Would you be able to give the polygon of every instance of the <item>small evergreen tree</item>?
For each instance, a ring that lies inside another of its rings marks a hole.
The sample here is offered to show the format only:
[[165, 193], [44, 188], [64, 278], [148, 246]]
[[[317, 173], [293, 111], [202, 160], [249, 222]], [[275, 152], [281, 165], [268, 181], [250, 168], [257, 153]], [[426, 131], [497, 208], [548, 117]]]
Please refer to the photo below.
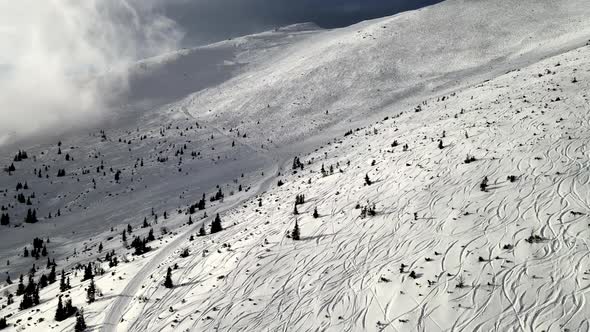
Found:
[[190, 256], [190, 252], [188, 248], [184, 248], [180, 255], [181, 258], [185, 258], [189, 256]]
[[51, 267], [51, 270], [48, 276], [48, 281], [50, 284], [55, 282], [56, 280], [56, 274], [55, 267], [54, 263]]
[[85, 281], [93, 278], [94, 276], [93, 271], [93, 267], [91, 262], [89, 262], [87, 266], [84, 269], [84, 275], [82, 281]]
[[89, 303], [91, 303], [95, 302], [96, 298], [96, 286], [94, 280], [94, 278], [92, 278], [89, 285], [87, 289], [87, 302]]
[[35, 283], [32, 275], [29, 275], [29, 281], [27, 286], [25, 289], [22, 300], [20, 304], [20, 309], [23, 310], [30, 308], [40, 303], [39, 293], [39, 289]]
[[366, 185], [370, 185], [369, 186], [373, 184], [371, 183], [373, 183], [369, 177], [368, 172], [365, 177], [365, 181]]
[[198, 202], [197, 206], [199, 210], [204, 210], [206, 207], [206, 202], [205, 193], [203, 193], [202, 199]]
[[298, 222], [296, 219], [295, 225], [292, 231], [291, 235], [292, 239], [296, 241], [300, 240], [300, 231], [298, 223]]
[[66, 300], [64, 305], [62, 301], [62, 296], [60, 295], [58, 299], [58, 303], [55, 316], [55, 320], [58, 321], [62, 321], [70, 317], [76, 313], [78, 311], [77, 308], [72, 305], [72, 303], [71, 299]]
[[222, 231], [223, 229], [221, 222], [221, 218], [220, 217], [218, 213], [211, 225], [211, 234], [213, 234]]
[[8, 213], [4, 214], [3, 213], [0, 217], [0, 225], [9, 225], [10, 221], [10, 217]]
[[153, 228], [148, 232], [147, 241], [150, 242], [155, 240], [154, 232], [153, 234]]
[[488, 179], [486, 175], [482, 181], [480, 185], [481, 192], [482, 191], [487, 191], [488, 183]]
[[5, 317], [0, 317], [0, 330], [4, 329], [8, 327], [7, 322]]
[[316, 206], [314, 209], [313, 216], [313, 218], [317, 218], [315, 219], [319, 218], [319, 214]]
[[85, 331], [87, 327], [85, 322], [83, 310], [81, 310], [77, 313], [76, 318], [76, 323], [74, 327], [74, 331], [77, 332], [81, 332]]
[[45, 288], [49, 284], [47, 275], [43, 274], [40, 278], [38, 284], [39, 288]]
[[206, 231], [203, 223], [201, 227], [199, 230], [198, 236], [204, 236], [206, 235]]
[[68, 279], [66, 279], [64, 271], [62, 269], [61, 273], [60, 286], [60, 292], [63, 292], [70, 289], [69, 281], [69, 277]]
[[166, 276], [165, 280], [164, 285], [166, 288], [173, 288], [172, 275], [172, 269], [169, 267], [168, 267]]
[[21, 274], [19, 278], [19, 282], [18, 287], [16, 293], [17, 296], [21, 295], [25, 293], [25, 288], [23, 280], [23, 275]]
[[38, 220], [36, 214], [36, 209], [28, 209], [27, 214], [24, 221], [26, 223], [34, 223], [38, 222]]

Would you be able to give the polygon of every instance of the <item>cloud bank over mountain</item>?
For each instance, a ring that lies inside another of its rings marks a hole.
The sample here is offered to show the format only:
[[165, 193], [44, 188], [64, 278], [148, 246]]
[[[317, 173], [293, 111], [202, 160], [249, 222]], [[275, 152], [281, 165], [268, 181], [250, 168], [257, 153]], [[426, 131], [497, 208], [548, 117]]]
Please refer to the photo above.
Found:
[[[16, 137], [53, 130], [87, 122], [91, 119], [99, 118], [105, 111], [105, 97], [88, 78], [98, 73], [111, 72], [125, 72], [116, 70], [139, 58], [163, 53], [177, 48], [183, 36], [183, 32], [174, 21], [163, 15], [159, 1], [147, 0], [88, 0], [84, 1], [64, 0], [51, 0], [45, 1], [23, 0], [21, 1], [0, 3], [0, 84], [0, 143], [10, 137]], [[114, 76], [108, 87], [114, 90], [125, 89], [125, 78], [123, 74]]]

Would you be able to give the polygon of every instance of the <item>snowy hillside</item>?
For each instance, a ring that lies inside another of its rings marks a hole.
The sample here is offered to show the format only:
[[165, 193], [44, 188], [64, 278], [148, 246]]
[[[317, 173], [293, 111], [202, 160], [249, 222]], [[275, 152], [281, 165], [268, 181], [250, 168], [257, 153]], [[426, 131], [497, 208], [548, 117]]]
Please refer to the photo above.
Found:
[[[384, 109], [406, 107], [434, 93], [442, 93], [475, 83], [533, 63], [543, 58], [584, 44], [590, 31], [589, 8], [586, 1], [478, 1], [451, 0], [415, 11], [362, 23], [350, 27], [314, 35], [290, 46], [285, 51], [270, 59], [264, 58], [257, 70], [244, 73], [211, 88], [203, 90], [188, 98], [185, 105], [191, 114], [217, 123], [255, 133], [254, 140], [271, 140], [275, 143], [291, 143], [325, 131], [330, 126], [345, 131], [349, 121], [362, 121], [369, 117], [378, 119]], [[278, 119], [280, 127], [275, 125]]]
[[[128, 69], [128, 88], [111, 101], [118, 109], [98, 128], [70, 133], [51, 140], [1, 147], [0, 202], [0, 258], [6, 274], [0, 285], [0, 328], [4, 316], [10, 331], [70, 331], [76, 323], [75, 310], [68, 311], [67, 300], [83, 312], [90, 330], [119, 331], [288, 331], [373, 331], [487, 331], [492, 330], [573, 331], [590, 330], [586, 293], [590, 290], [590, 222], [589, 158], [588, 153], [590, 89], [590, 7], [585, 1], [472, 1], [449, 0], [435, 6], [325, 32], [309, 22], [144, 60]], [[55, 319], [59, 300], [67, 308]], [[300, 230], [300, 239], [292, 239], [296, 222]], [[216, 232], [216, 220], [224, 230]]]
[[[124, 319], [119, 328], [133, 330], [318, 330], [442, 330], [487, 331], [491, 330], [580, 331], [590, 328], [586, 295], [590, 288], [589, 229], [588, 132], [589, 47], [585, 47], [462, 91], [424, 101], [418, 114], [412, 108], [401, 115], [355, 131], [302, 159], [304, 167], [280, 178], [285, 184], [258, 196], [223, 216], [227, 230], [220, 234], [188, 241], [176, 249], [188, 248], [192, 256], [183, 258], [171, 251], [161, 266], [174, 266], [173, 279], [178, 286], [170, 290], [161, 286], [166, 270], [159, 267], [145, 280], [128, 310], [115, 315]], [[294, 241], [286, 237], [297, 221], [301, 229], [301, 241]], [[305, 195], [305, 204], [297, 205], [298, 215], [294, 214], [296, 195]], [[473, 156], [475, 160], [466, 164], [467, 156]], [[312, 217], [315, 208], [320, 216]]]

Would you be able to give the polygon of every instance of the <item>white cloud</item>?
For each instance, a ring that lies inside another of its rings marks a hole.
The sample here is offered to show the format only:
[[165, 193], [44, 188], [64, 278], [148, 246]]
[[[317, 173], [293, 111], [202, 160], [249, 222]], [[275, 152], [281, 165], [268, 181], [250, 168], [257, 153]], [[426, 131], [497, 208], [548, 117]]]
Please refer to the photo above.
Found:
[[[0, 1], [0, 143], [6, 135], [20, 137], [60, 129], [98, 118], [106, 112], [105, 96], [88, 77], [107, 71], [116, 72], [137, 59], [166, 52], [177, 48], [183, 35], [175, 22], [162, 15], [157, 0], [20, 0], [18, 1]], [[112, 83], [118, 83], [117, 89], [125, 86], [125, 77], [118, 76]]]

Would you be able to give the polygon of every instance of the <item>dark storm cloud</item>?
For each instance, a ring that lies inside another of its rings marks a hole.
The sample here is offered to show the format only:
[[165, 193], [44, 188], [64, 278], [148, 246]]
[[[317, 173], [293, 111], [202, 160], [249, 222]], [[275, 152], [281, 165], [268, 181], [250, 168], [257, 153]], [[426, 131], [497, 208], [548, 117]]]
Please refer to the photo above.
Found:
[[332, 28], [346, 26], [363, 20], [392, 15], [402, 11], [414, 9], [440, 2], [440, 0], [294, 0], [168, 0], [165, 7], [166, 15], [176, 21], [187, 33], [186, 45], [201, 44], [269, 29], [274, 27], [303, 22], [313, 22], [325, 28]]

